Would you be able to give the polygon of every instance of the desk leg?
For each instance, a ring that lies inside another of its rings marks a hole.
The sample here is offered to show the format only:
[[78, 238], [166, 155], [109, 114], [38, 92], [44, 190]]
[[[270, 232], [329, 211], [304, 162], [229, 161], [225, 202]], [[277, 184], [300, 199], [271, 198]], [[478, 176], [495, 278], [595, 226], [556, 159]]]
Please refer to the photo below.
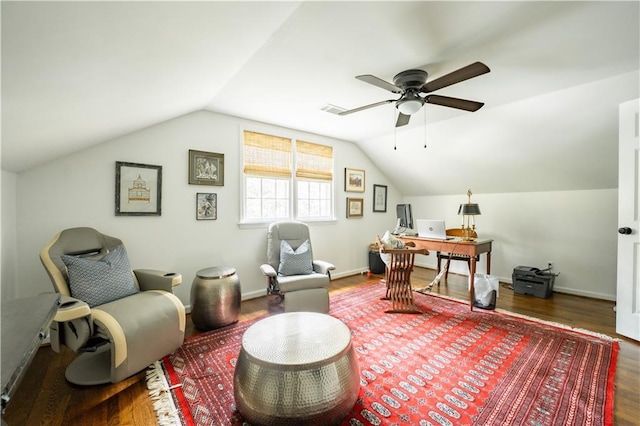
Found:
[[470, 295], [470, 309], [473, 311], [475, 296], [474, 282], [475, 280], [476, 262], [475, 257], [471, 257], [470, 272], [470, 287], [469, 291]]
[[490, 251], [486, 253], [486, 262], [487, 260], [486, 271], [487, 275], [490, 275], [491, 271], [491, 253]]

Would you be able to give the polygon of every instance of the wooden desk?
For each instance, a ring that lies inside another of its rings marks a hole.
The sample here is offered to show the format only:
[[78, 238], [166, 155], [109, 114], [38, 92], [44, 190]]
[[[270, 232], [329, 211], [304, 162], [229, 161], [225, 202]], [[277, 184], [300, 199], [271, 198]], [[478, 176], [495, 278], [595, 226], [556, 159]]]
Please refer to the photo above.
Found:
[[486, 273], [490, 275], [492, 239], [478, 239], [474, 241], [463, 241], [462, 239], [456, 238], [449, 240], [436, 240], [410, 236], [399, 237], [404, 241], [415, 243], [416, 248], [425, 248], [431, 251], [436, 251], [467, 255], [471, 257], [470, 268], [470, 307], [472, 311], [475, 297], [474, 290], [474, 277], [476, 270], [476, 256], [486, 252]]

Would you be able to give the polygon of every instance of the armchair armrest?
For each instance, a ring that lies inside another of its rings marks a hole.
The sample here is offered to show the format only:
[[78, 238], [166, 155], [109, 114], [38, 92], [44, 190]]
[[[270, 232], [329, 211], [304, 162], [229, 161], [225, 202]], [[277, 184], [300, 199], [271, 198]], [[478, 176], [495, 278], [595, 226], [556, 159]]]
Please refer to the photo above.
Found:
[[133, 271], [138, 281], [141, 291], [154, 290], [163, 290], [168, 292], [172, 292], [172, 287], [182, 284], [182, 278], [181, 274], [149, 269], [138, 269]]
[[65, 345], [75, 352], [86, 343], [93, 332], [93, 325], [91, 319], [91, 309], [87, 303], [79, 299], [68, 296], [61, 296], [60, 303], [58, 310], [50, 326], [50, 342], [52, 350], [59, 353], [61, 344]]
[[335, 265], [332, 264], [328, 262], [320, 260], [315, 260], [311, 263], [313, 263], [313, 268], [315, 272], [321, 273], [327, 275], [330, 271], [335, 269]]
[[60, 322], [67, 322], [90, 315], [91, 313], [89, 305], [85, 302], [79, 299], [68, 296], [61, 296], [59, 307], [54, 317], [53, 321]]
[[277, 277], [277, 273], [275, 269], [269, 264], [262, 264], [260, 267], [261, 272], [266, 276], [269, 277]]

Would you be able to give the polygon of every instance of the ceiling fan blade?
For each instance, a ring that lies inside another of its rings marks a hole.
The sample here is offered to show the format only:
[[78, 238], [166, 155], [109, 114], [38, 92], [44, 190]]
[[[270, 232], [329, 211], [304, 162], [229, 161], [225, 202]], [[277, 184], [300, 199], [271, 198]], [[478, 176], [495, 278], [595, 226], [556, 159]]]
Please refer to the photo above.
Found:
[[376, 86], [389, 91], [393, 93], [402, 93], [402, 89], [401, 89], [393, 84], [372, 75], [368, 74], [366, 75], [362, 75], [356, 76], [357, 79]]
[[433, 92], [440, 89], [478, 76], [490, 72], [490, 69], [484, 64], [480, 62], [476, 62], [431, 81], [429, 81], [422, 86], [421, 91], [425, 93]]
[[396, 126], [394, 127], [400, 127], [408, 124], [411, 116], [409, 115], [404, 114], [400, 112], [397, 119]]
[[482, 107], [485, 103], [468, 100], [463, 99], [437, 95], [430, 95], [425, 98], [427, 103], [453, 108], [470, 111], [472, 112], [476, 111]]
[[341, 116], [346, 115], [365, 110], [371, 108], [397, 101], [392, 99], [393, 100], [386, 100], [371, 104], [363, 106], [349, 110], [347, 110], [337, 113]]

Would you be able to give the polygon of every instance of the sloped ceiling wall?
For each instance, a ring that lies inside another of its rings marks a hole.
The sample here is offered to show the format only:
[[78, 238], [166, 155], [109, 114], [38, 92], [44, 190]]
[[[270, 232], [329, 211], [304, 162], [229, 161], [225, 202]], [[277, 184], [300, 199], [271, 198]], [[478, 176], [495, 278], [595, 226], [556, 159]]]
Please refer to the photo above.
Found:
[[[464, 193], [472, 180], [476, 193], [613, 187], [616, 175], [615, 152], [617, 103], [639, 97], [638, 72], [640, 65], [640, 2], [209, 2], [2, 2], [2, 169], [16, 173], [70, 153], [184, 114], [204, 109], [355, 142], [408, 196]], [[319, 110], [325, 103], [351, 108], [389, 98], [391, 94], [353, 78], [360, 74], [373, 74], [390, 82], [397, 72], [420, 66], [436, 78], [479, 59], [492, 68], [490, 73], [442, 90], [439, 94], [486, 102], [481, 111], [470, 113], [429, 105], [413, 117], [409, 126], [395, 131], [393, 103], [342, 118]], [[428, 149], [422, 148], [426, 133]]]

